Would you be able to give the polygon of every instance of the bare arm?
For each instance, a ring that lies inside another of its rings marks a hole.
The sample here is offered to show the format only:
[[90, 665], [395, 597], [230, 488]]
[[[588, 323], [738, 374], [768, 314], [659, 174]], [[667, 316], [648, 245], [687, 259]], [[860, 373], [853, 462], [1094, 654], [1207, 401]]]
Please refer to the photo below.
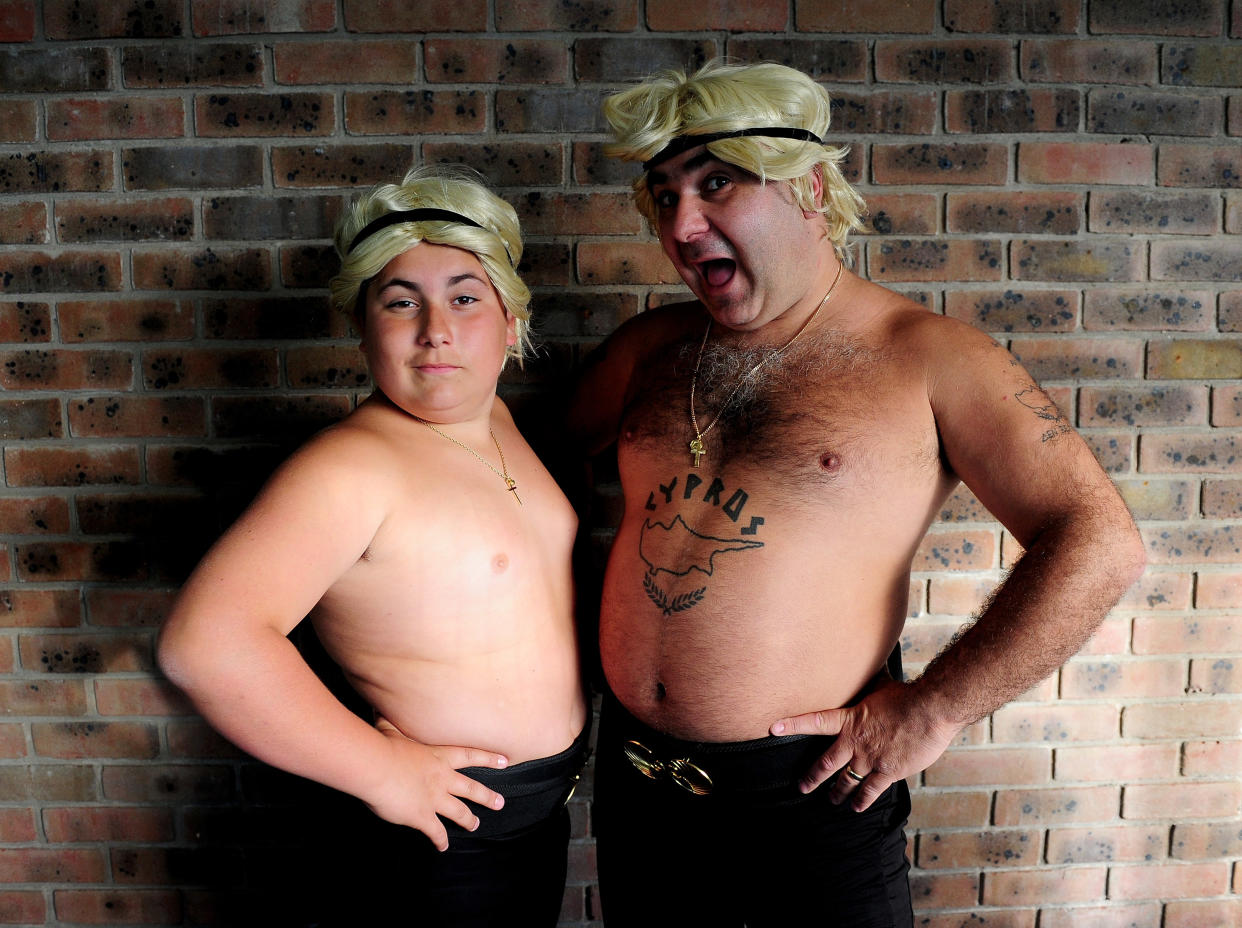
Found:
[[468, 765], [502, 766], [503, 759], [487, 751], [417, 744], [390, 727], [381, 732], [357, 717], [329, 692], [286, 637], [338, 577], [363, 554], [386, 512], [382, 492], [359, 490], [368, 485], [357, 461], [366, 459], [346, 437], [330, 434], [315, 439], [281, 468], [250, 507], [204, 558], [181, 592], [160, 635], [157, 658], [167, 677], [186, 692], [204, 717], [235, 744], [266, 762], [359, 797], [386, 819], [421, 829], [443, 850], [448, 838], [437, 812], [471, 829], [476, 818], [457, 796], [499, 808], [499, 796], [458, 773], [455, 768]]
[[949, 465], [1028, 550], [976, 620], [910, 684], [882, 683], [855, 706], [778, 721], [773, 733], [815, 732], [841, 735], [802, 782], [809, 791], [846, 765], [866, 778], [858, 786], [850, 777], [838, 777], [831, 789], [837, 802], [852, 794], [853, 808], [864, 809], [894, 781], [918, 772], [936, 760], [960, 730], [1032, 687], [1078, 650], [1143, 569], [1143, 544], [1123, 502], [1083, 441], [1011, 355], [986, 336], [940, 319], [957, 330], [948, 344], [931, 353], [936, 360], [929, 377], [929, 396]]

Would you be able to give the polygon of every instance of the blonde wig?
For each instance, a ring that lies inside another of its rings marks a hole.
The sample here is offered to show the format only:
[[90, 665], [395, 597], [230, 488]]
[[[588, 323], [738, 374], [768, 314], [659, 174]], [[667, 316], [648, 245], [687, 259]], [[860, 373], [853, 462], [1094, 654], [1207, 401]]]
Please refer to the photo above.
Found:
[[506, 356], [520, 360], [530, 353], [530, 292], [516, 272], [523, 248], [518, 218], [513, 207], [489, 191], [479, 175], [467, 168], [451, 166], [412, 167], [399, 184], [380, 184], [360, 196], [338, 221], [333, 237], [342, 267], [328, 284], [333, 305], [361, 320], [367, 284], [393, 259], [422, 241], [464, 249], [477, 256], [507, 311], [516, 318], [517, 343], [507, 349]]
[[[716, 139], [706, 145], [713, 156], [766, 180], [788, 182], [800, 208], [823, 213], [829, 237], [839, 257], [849, 261], [846, 242], [850, 233], [862, 227], [863, 200], [843, 176], [839, 166], [848, 149], [819, 143], [831, 124], [829, 94], [805, 73], [777, 64], [729, 65], [713, 59], [689, 77], [681, 70], [661, 71], [642, 84], [605, 99], [603, 111], [617, 140], [604, 148], [608, 155], [630, 161], [655, 162], [691, 147], [694, 136], [738, 133], [749, 129], [750, 134]], [[633, 183], [637, 208], [655, 227], [656, 213], [645, 173]], [[815, 202], [810, 175], [817, 170], [823, 175], [823, 204]], [[764, 129], [777, 130], [765, 136]]]

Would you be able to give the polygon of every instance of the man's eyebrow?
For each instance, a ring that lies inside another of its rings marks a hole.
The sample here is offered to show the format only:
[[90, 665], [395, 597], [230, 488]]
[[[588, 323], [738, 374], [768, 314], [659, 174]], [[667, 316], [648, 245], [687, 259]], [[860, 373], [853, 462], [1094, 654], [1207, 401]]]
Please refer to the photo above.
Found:
[[[693, 171], [712, 161], [719, 161], [705, 146], [702, 151], [683, 162], [679, 168], [679, 172], [688, 173]], [[647, 183], [649, 187], [668, 182], [669, 177], [668, 173], [658, 170], [651, 170], [647, 176]]]

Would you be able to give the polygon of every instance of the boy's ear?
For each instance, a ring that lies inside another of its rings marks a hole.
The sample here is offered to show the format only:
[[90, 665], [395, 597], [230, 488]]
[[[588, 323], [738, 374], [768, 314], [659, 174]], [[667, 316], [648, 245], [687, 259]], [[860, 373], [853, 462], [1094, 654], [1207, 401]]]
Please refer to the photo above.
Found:
[[516, 316], [505, 307], [506, 323], [506, 345], [510, 347], [517, 344], [518, 338], [516, 329], [518, 320]]

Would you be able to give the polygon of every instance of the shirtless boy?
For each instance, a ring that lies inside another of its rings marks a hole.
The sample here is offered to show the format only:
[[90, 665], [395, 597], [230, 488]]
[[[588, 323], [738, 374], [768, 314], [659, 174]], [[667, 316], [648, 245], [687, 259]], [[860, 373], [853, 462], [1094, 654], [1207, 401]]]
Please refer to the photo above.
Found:
[[[935, 762], [961, 729], [1028, 689], [1076, 651], [1143, 568], [1143, 546], [1123, 503], [1085, 444], [1012, 355], [986, 335], [860, 278], [846, 267], [846, 243], [862, 204], [836, 167], [844, 152], [821, 143], [830, 124], [828, 95], [806, 75], [778, 65], [727, 67], [712, 62], [693, 77], [667, 72], [607, 100], [604, 111], [617, 137], [612, 154], [644, 163], [635, 198], [697, 301], [643, 312], [612, 335], [586, 370], [570, 421], [593, 453], [616, 441], [625, 510], [607, 566], [600, 620], [601, 659], [608, 684], [597, 751], [596, 823], [602, 908], [608, 925], [889, 927], [913, 924], [902, 828], [909, 806], [905, 780]], [[974, 625], [910, 683], [883, 673], [905, 619], [912, 559], [937, 510], [961, 480], [1027, 549]]]
[[[367, 885], [352, 888], [345, 917], [358, 924], [494, 925], [520, 915], [524, 924], [555, 925], [562, 900], [568, 835], [566, 801], [585, 759], [584, 703], [572, 617], [571, 549], [577, 517], [519, 432], [496, 389], [502, 366], [527, 346], [529, 293], [514, 271], [523, 249], [515, 211], [463, 171], [413, 169], [400, 184], [380, 185], [354, 203], [335, 231], [342, 268], [331, 284], [333, 302], [356, 318], [376, 390], [349, 417], [310, 440], [279, 469], [246, 512], [206, 555], [183, 589], [160, 636], [159, 664], [216, 729], [256, 758], [358, 797], [375, 814], [339, 852], [342, 870], [366, 874]], [[286, 636], [308, 614], [326, 650], [381, 720], [371, 725], [344, 707], [316, 677]]]

